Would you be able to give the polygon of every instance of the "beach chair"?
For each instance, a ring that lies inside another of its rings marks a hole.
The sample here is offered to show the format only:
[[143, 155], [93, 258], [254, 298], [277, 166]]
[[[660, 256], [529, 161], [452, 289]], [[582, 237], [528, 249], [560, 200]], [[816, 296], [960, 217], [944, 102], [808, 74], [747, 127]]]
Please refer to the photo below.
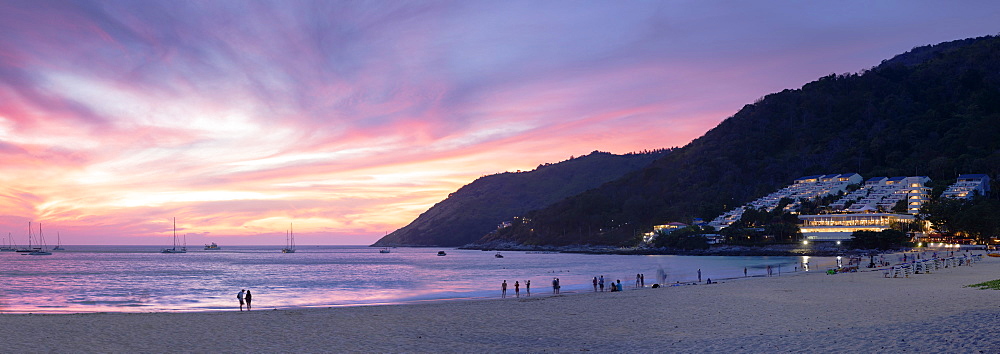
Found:
[[893, 267], [892, 270], [892, 277], [895, 278], [899, 277], [903, 275], [902, 267]]

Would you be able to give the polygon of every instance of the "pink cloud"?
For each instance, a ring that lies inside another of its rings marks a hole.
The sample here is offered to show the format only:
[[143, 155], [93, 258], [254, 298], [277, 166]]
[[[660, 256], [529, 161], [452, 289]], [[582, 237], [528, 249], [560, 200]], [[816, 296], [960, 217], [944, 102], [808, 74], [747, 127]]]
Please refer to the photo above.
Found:
[[[281, 244], [285, 223], [295, 222], [303, 243], [368, 243], [409, 221], [454, 190], [481, 175], [533, 167], [598, 150], [620, 153], [684, 145], [742, 107], [767, 93], [797, 86], [831, 72], [858, 71], [917, 45], [995, 32], [996, 3], [961, 7], [906, 2], [814, 4], [761, 3], [736, 5], [658, 3], [466, 2], [401, 3], [281, 2], [111, 2], [7, 1], [0, 7], [0, 159], [0, 227], [16, 234], [27, 220], [43, 221], [71, 243], [163, 244], [171, 217], [177, 217], [192, 244], [219, 238], [233, 244]], [[860, 5], [867, 11], [844, 12]]]

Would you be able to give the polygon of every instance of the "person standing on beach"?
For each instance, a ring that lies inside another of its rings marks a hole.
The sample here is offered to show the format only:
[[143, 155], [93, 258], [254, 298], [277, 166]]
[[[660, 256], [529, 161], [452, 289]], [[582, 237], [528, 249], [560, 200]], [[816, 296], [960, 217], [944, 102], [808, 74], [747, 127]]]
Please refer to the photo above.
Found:
[[502, 298], [505, 298], [506, 294], [507, 286], [506, 280], [503, 280], [502, 285], [501, 283], [502, 293]]
[[594, 277], [592, 282], [593, 284], [594, 293], [595, 292], [597, 292], [597, 287], [598, 282], [597, 277]]
[[744, 276], [747, 277], [747, 269], [748, 268], [744, 267]]
[[251, 309], [251, 303], [252, 297], [251, 293], [249, 289], [246, 290], [245, 299], [247, 307], [247, 311], [250, 311]]
[[525, 283], [526, 287], [526, 295], [530, 297], [530, 279], [525, 281], [527, 282]]
[[702, 278], [701, 269], [698, 269], [697, 272], [698, 282], [701, 282], [702, 280]]
[[244, 301], [244, 297], [245, 289], [241, 289], [237, 296], [238, 301], [239, 300], [240, 309], [241, 313], [243, 311]]
[[640, 287], [643, 288], [644, 288], [644, 273], [640, 273]]
[[603, 275], [601, 275], [598, 281], [598, 282], [600, 289], [601, 292], [604, 292], [604, 284], [605, 284], [604, 280]]
[[514, 288], [515, 286], [515, 295], [518, 299], [519, 297], [519, 288], [520, 286], [518, 281], [515, 281]]
[[640, 274], [637, 273], [636, 276], [635, 284], [635, 288], [638, 288], [640, 284]]

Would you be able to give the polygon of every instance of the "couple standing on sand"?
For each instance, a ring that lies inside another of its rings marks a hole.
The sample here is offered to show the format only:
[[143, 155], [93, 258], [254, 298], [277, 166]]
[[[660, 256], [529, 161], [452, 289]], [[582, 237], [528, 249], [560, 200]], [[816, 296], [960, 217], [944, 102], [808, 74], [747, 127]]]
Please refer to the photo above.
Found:
[[250, 290], [241, 289], [237, 296], [238, 301], [239, 299], [240, 307], [240, 311], [243, 311], [244, 300], [248, 311], [252, 310], [251, 309], [251, 305], [252, 295]]

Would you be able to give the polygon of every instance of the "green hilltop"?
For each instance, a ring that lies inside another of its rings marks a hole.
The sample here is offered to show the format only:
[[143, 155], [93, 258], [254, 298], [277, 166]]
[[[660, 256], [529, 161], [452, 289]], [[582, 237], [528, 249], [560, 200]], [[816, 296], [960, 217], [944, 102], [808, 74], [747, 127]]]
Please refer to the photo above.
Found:
[[[546, 206], [534, 203], [512, 226], [486, 235], [479, 242], [503, 242], [527, 245], [627, 245], [633, 243], [636, 235], [651, 229], [653, 225], [674, 221], [690, 222], [694, 217], [709, 220], [725, 211], [776, 190], [800, 176], [850, 171], [866, 176], [928, 175], [938, 191], [962, 173], [981, 173], [996, 177], [1000, 171], [1000, 37], [989, 36], [919, 47], [859, 73], [825, 76], [798, 89], [770, 94], [740, 110], [701, 137], [642, 168], [610, 182]], [[483, 230], [496, 227], [493, 221]]]
[[372, 245], [380, 247], [391, 246], [441, 246], [452, 247], [466, 245], [497, 229], [498, 225], [530, 211], [539, 209], [621, 177], [627, 173], [641, 169], [656, 159], [668, 154], [669, 150], [653, 151], [620, 155], [597, 151], [554, 164], [543, 164], [534, 170], [525, 172], [508, 172], [482, 177], [458, 190], [432, 207], [406, 226], [387, 235]]

